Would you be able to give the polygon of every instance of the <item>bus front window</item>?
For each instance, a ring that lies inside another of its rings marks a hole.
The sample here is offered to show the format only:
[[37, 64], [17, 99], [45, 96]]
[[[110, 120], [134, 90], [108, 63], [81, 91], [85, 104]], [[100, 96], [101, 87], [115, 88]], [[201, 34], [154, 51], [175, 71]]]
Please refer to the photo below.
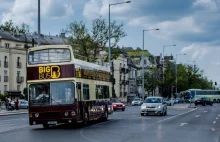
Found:
[[54, 105], [70, 104], [74, 103], [74, 98], [75, 96], [74, 91], [75, 93], [75, 88], [74, 83], [70, 82], [53, 82], [49, 83], [45, 83], [35, 84], [30, 85], [30, 94], [29, 92], [30, 98], [30, 105], [33, 106], [37, 106]]

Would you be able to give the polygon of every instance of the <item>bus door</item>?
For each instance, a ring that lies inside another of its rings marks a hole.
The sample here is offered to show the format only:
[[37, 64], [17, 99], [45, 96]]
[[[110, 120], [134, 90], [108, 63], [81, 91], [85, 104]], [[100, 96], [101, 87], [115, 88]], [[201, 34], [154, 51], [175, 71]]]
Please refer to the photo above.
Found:
[[81, 94], [82, 90], [81, 91], [82, 87], [82, 84], [79, 82], [77, 82], [77, 100], [78, 100], [77, 104], [78, 102], [77, 107], [78, 105], [77, 110], [78, 114], [77, 117], [78, 119], [76, 120], [83, 120], [83, 106], [82, 102], [83, 104], [82, 97], [82, 92]]

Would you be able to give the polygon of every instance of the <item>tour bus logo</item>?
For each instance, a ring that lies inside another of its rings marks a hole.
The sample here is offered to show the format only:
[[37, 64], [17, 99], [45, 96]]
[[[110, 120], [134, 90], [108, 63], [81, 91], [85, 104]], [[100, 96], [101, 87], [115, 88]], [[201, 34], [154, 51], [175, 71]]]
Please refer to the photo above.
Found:
[[43, 66], [39, 67], [39, 79], [55, 79], [60, 77], [61, 76], [60, 67], [58, 66]]

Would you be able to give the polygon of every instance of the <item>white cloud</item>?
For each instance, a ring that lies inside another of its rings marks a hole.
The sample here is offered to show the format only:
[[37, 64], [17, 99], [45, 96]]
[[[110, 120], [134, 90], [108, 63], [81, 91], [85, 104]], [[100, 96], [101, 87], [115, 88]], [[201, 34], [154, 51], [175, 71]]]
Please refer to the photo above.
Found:
[[187, 55], [191, 55], [193, 60], [200, 60], [207, 56], [210, 53], [215, 52], [216, 48], [215, 47], [211, 47], [204, 44], [192, 44], [189, 46], [184, 47], [181, 51], [182, 53], [186, 53]]
[[[10, 10], [6, 12], [3, 12], [1, 22], [2, 23], [9, 20], [13, 20], [13, 22], [17, 25], [19, 25], [23, 23], [30, 24], [28, 25], [33, 26], [34, 24], [34, 20], [38, 19], [37, 18], [37, 1], [29, 0], [15, 0]], [[43, 0], [45, 1], [41, 1], [41, 14], [42, 18], [62, 18], [73, 14], [73, 9], [71, 5], [69, 5], [61, 0]]]
[[[117, 0], [89, 0], [89, 2], [87, 2], [84, 6], [83, 12], [83, 16], [88, 19], [92, 19], [96, 18], [100, 16], [104, 16], [108, 14], [109, 12], [109, 4], [119, 3], [118, 2]], [[122, 14], [131, 9], [131, 4], [119, 4], [121, 5], [117, 5], [111, 6], [111, 14], [117, 15], [118, 14], [122, 15]]]
[[205, 8], [209, 10], [213, 10], [214, 11], [218, 9], [217, 3], [216, 2], [218, 1], [212, 0], [196, 0], [193, 4], [194, 7], [198, 7]]

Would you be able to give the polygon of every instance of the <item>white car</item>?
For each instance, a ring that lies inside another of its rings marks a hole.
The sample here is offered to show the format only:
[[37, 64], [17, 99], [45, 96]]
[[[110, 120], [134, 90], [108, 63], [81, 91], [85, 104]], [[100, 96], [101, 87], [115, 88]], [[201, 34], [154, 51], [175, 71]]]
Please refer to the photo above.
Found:
[[132, 101], [131, 105], [133, 106], [138, 105], [138, 106], [142, 105], [143, 102], [141, 98], [136, 98]]
[[141, 111], [140, 109], [141, 116], [150, 114], [158, 114], [162, 116], [165, 115], [167, 115], [167, 107], [166, 102], [164, 102], [162, 97], [149, 97], [147, 98], [146, 98], [141, 106]]

